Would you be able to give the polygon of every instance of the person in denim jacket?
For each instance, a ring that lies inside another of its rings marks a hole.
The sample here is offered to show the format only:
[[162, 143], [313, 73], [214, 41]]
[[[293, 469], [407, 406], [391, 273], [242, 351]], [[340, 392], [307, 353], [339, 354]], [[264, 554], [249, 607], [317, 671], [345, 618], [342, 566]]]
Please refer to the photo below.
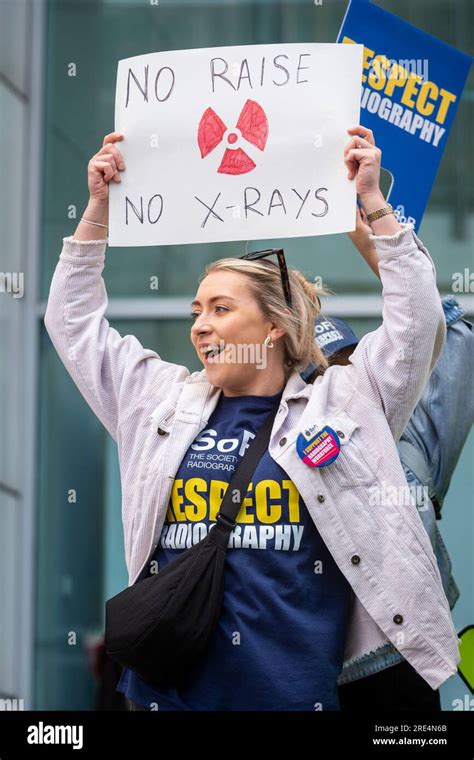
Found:
[[[406, 479], [436, 557], [445, 593], [452, 611], [461, 593], [452, 574], [452, 562], [437, 525], [441, 517], [441, 509], [453, 474], [474, 419], [474, 400], [471, 383], [459, 382], [459, 378], [474, 376], [474, 334], [471, 323], [464, 318], [465, 311], [452, 295], [441, 299], [447, 327], [446, 342], [424, 392], [401, 436], [397, 446]], [[417, 709], [422, 704], [430, 709], [440, 709], [439, 690], [432, 691], [390, 642], [344, 669], [339, 678], [341, 709], [351, 711], [362, 709], [369, 703], [376, 703], [383, 709], [406, 709], [409, 701]], [[330, 364], [346, 365], [358, 342], [356, 335], [343, 319], [320, 317], [315, 327], [316, 340]], [[373, 244], [368, 237], [370, 229], [358, 214], [357, 232], [349, 235], [378, 277], [378, 258]], [[315, 367], [309, 367], [301, 374], [304, 380], [309, 380]]]

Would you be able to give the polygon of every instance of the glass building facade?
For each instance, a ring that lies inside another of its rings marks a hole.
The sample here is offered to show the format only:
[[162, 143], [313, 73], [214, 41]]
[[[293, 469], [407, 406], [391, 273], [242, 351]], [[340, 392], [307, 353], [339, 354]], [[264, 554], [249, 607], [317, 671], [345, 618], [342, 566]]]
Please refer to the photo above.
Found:
[[[0, 156], [2, 175], [0, 186], [1, 271], [24, 273], [23, 298], [0, 292], [1, 356], [0, 375], [0, 695], [20, 698], [32, 709], [95, 709], [95, 683], [85, 650], [88, 637], [103, 630], [105, 600], [127, 585], [120, 517], [120, 485], [116, 446], [88, 407], [57, 356], [42, 322], [51, 279], [65, 236], [73, 233], [87, 203], [87, 163], [113, 128], [117, 60], [155, 51], [230, 45], [288, 42], [334, 42], [347, 6], [345, 0], [235, 0], [14, 0], [0, 0]], [[108, 321], [123, 335], [132, 333], [167, 360], [199, 369], [189, 339], [189, 307], [199, 276], [208, 260], [244, 253], [245, 241], [215, 244], [108, 249], [104, 276], [109, 297]], [[473, 271], [473, 133], [474, 85], [470, 75], [419, 233], [436, 262], [440, 293], [452, 293], [453, 272]], [[334, 292], [325, 305], [326, 313], [346, 317], [359, 337], [380, 324], [380, 285], [345, 235], [283, 240], [288, 261], [312, 278], [319, 275]], [[452, 482], [440, 526], [451, 556], [461, 595], [453, 614], [457, 631], [474, 622], [472, 545], [474, 537], [473, 500], [474, 438], [471, 434]], [[378, 4], [471, 55], [474, 7], [470, 0], [381, 0]], [[463, 698], [468, 688], [457, 675], [442, 687], [443, 709], [452, 709], [453, 699]], [[468, 290], [458, 298], [473, 318], [474, 297]], [[251, 246], [262, 248], [278, 241], [253, 241]], [[150, 288], [151, 277], [158, 277], [159, 291]]]

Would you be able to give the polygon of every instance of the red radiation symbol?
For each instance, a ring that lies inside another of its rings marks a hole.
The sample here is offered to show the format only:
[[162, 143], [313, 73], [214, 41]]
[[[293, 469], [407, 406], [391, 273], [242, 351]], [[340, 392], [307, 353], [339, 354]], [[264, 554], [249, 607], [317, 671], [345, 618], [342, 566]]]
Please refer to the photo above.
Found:
[[[268, 137], [268, 123], [266, 115], [262, 107], [256, 102], [248, 99], [245, 104], [240, 114], [236, 127], [244, 139], [263, 151]], [[202, 158], [206, 156], [220, 144], [228, 128], [210, 106], [203, 114], [198, 127], [198, 142]], [[234, 147], [227, 147], [217, 172], [234, 175], [243, 174], [251, 171], [257, 166], [250, 156], [238, 145], [240, 138], [236, 132], [230, 131], [227, 136], [227, 143]]]

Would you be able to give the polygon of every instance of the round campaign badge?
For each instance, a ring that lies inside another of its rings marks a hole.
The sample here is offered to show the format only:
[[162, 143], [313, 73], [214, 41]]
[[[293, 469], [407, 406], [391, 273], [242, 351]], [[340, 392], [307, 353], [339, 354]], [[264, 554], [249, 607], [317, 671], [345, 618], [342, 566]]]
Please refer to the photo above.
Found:
[[299, 456], [308, 466], [315, 467], [324, 467], [332, 463], [338, 456], [340, 452], [340, 441], [336, 432], [327, 425], [320, 429], [315, 426], [309, 428], [300, 433], [296, 441], [297, 452]]

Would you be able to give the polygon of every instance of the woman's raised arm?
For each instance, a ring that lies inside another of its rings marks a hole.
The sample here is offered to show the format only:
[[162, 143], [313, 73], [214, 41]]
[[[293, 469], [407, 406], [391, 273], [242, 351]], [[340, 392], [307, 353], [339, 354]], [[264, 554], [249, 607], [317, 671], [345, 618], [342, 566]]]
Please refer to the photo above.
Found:
[[[383, 287], [383, 325], [362, 337], [350, 359], [358, 391], [382, 408], [394, 438], [398, 440], [423, 392], [431, 372], [442, 349], [446, 334], [446, 326], [440, 297], [436, 284], [436, 270], [431, 256], [410, 225], [400, 225], [392, 214], [388, 214], [371, 223], [372, 239], [378, 258], [378, 271]], [[375, 147], [372, 133], [363, 127], [358, 126], [349, 131], [353, 136], [344, 152], [350, 178], [356, 178], [358, 196], [367, 215], [387, 205], [379, 188], [380, 161], [381, 151]]]
[[89, 161], [88, 176], [90, 200], [84, 216], [90, 222], [80, 221], [74, 236], [63, 238], [63, 247], [51, 282], [44, 322], [46, 329], [61, 360], [87, 402], [116, 441], [119, 422], [135, 408], [146, 393], [153, 392], [158, 402], [169, 385], [183, 380], [190, 373], [186, 368], [163, 361], [155, 351], [144, 348], [134, 335], [121, 336], [109, 323], [104, 315], [108, 305], [108, 298], [102, 274], [105, 263], [105, 251], [107, 243], [106, 228], [96, 225], [107, 224], [108, 212], [108, 182], [117, 175], [117, 162], [119, 158], [108, 140], [116, 134], [105, 137], [103, 148]]
[[113, 182], [120, 182], [120, 172], [125, 170], [125, 164], [122, 154], [114, 143], [125, 139], [122, 134], [114, 132], [105, 136], [102, 147], [90, 160], [88, 166], [88, 178], [89, 202], [83, 215], [85, 222], [81, 219], [73, 236], [75, 240], [87, 241], [92, 240], [105, 240], [107, 236], [109, 201], [109, 183], [113, 178]]

